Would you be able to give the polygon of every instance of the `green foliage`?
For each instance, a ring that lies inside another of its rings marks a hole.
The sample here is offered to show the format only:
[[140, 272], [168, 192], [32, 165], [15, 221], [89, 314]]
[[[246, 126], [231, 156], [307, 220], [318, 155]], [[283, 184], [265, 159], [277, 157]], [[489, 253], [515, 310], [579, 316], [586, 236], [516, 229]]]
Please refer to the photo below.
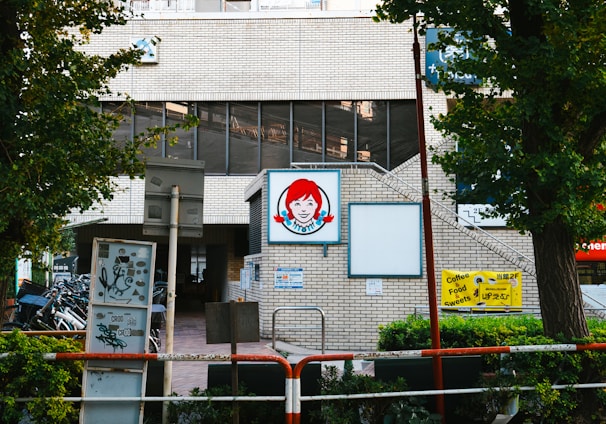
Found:
[[398, 350], [428, 348], [431, 344], [431, 339], [429, 321], [419, 315], [410, 315], [404, 320], [394, 321], [386, 325], [379, 326], [379, 337], [378, 346], [379, 350]]
[[[483, 355], [483, 370], [490, 375], [483, 381], [488, 388], [494, 388], [483, 395], [469, 398], [463, 409], [476, 411], [477, 417], [492, 417], [507, 404], [512, 395], [519, 394], [520, 415], [529, 423], [553, 423], [570, 422], [571, 417], [586, 416], [587, 422], [605, 422], [606, 396], [602, 390], [577, 390], [570, 388], [559, 390], [552, 389], [550, 385], [559, 384], [567, 385], [581, 383], [602, 382], [606, 377], [606, 353], [601, 351], [561, 352], [544, 351], [503, 355]], [[541, 320], [531, 316], [515, 315], [509, 316], [477, 316], [472, 317], [448, 316], [440, 321], [441, 343], [442, 348], [475, 346], [524, 345], [546, 345], [564, 343], [565, 339], [553, 339], [542, 335]], [[429, 349], [432, 344], [425, 338], [429, 328], [429, 320], [416, 316], [409, 316], [405, 321], [397, 321], [381, 327], [379, 339], [379, 350]], [[606, 342], [606, 321], [593, 318], [588, 320], [591, 336], [574, 341], [579, 344]], [[518, 392], [515, 387], [536, 386], [536, 390]], [[420, 336], [416, 338], [408, 326], [419, 330]], [[505, 391], [506, 387], [514, 387], [513, 392]]]
[[[210, 398], [208, 401], [196, 401], [174, 402], [169, 405], [169, 419], [170, 423], [189, 424], [211, 424], [232, 422], [233, 407], [232, 402], [220, 401], [213, 402]], [[254, 424], [280, 423], [284, 422], [284, 402], [260, 402], [256, 401], [246, 402], [238, 402], [238, 413], [240, 422]], [[225, 396], [232, 396], [231, 386], [221, 386], [201, 391], [199, 388], [195, 388], [190, 392], [190, 396], [210, 397]], [[237, 396], [254, 396], [254, 393], [250, 393], [244, 384], [240, 384]]]
[[[42, 358], [41, 353], [62, 352], [77, 352], [81, 350], [81, 345], [76, 341], [69, 339], [56, 339], [48, 337], [35, 338], [26, 336], [22, 333], [16, 330], [8, 335], [0, 337], [0, 352], [15, 352], [6, 358], [0, 360], [0, 396], [2, 400], [0, 407], [0, 416], [3, 423], [17, 423], [25, 416], [29, 416], [35, 423], [70, 423], [77, 422], [78, 412], [77, 404], [63, 401], [59, 397], [80, 395], [80, 379], [82, 375], [82, 362], [76, 361], [54, 362], [47, 361]], [[14, 400], [21, 397], [32, 397], [36, 399], [25, 403], [18, 403]]]
[[[515, 370], [516, 374], [501, 381], [501, 385], [507, 383], [518, 386], [536, 386], [536, 391], [527, 391], [520, 393], [520, 411], [528, 422], [545, 423], [556, 423], [567, 422], [574, 416], [584, 416], [592, 422], [605, 422], [604, 409], [606, 405], [603, 391], [594, 389], [578, 390], [571, 387], [557, 390], [550, 387], [555, 384], [566, 385], [600, 382], [605, 378], [606, 354], [600, 351], [574, 352], [555, 352], [546, 351], [540, 352], [518, 353], [507, 355], [501, 365], [507, 369]], [[520, 335], [509, 339], [509, 345], [546, 345], [555, 344], [561, 341], [539, 336], [531, 337]], [[601, 338], [592, 336], [582, 341], [586, 343], [605, 342], [606, 338]], [[589, 404], [591, 413], [587, 414]]]
[[66, 251], [73, 238], [69, 231], [61, 231], [65, 215], [74, 210], [83, 211], [112, 198], [114, 187], [111, 178], [119, 173], [133, 177], [143, 174], [144, 165], [139, 159], [142, 145], [150, 146], [168, 132], [180, 126], [187, 127], [195, 123], [197, 118], [187, 116], [185, 124], [168, 127], [156, 127], [137, 135], [134, 141], [126, 143], [116, 141], [113, 134], [121, 119], [120, 114], [100, 111], [99, 96], [111, 94], [108, 84], [120, 72], [139, 63], [141, 52], [132, 46], [108, 54], [87, 54], [86, 47], [92, 36], [97, 36], [113, 25], [126, 25], [125, 2], [76, 0], [57, 1], [5, 0], [0, 5], [0, 82], [0, 205], [0, 297], [4, 296], [6, 286], [14, 277], [14, 260], [19, 256], [29, 255], [34, 262], [39, 260], [41, 252], [49, 250], [53, 253]]
[[[381, 424], [385, 422], [396, 424], [405, 423], [440, 423], [440, 418], [430, 414], [419, 402], [419, 398], [412, 397], [406, 398], [394, 398], [343, 399], [323, 401], [319, 413], [321, 421], [333, 424], [354, 424], [358, 423]], [[326, 395], [339, 394], [359, 394], [402, 391], [406, 389], [406, 382], [400, 378], [395, 382], [389, 383], [379, 381], [370, 376], [354, 374], [351, 361], [346, 361], [342, 375], [335, 366], [327, 367], [321, 381], [321, 393]]]
[[[439, 88], [455, 97], [459, 101], [447, 115], [436, 117], [434, 124], [444, 135], [454, 137], [461, 149], [434, 158], [449, 173], [474, 187], [463, 194], [457, 199], [470, 203], [485, 203], [488, 198], [494, 199], [495, 213], [507, 217], [513, 226], [524, 231], [539, 231], [544, 224], [562, 220], [576, 239], [602, 237], [606, 232], [605, 214], [594, 207], [605, 198], [606, 183], [601, 176], [606, 157], [606, 107], [602, 100], [606, 94], [606, 42], [603, 35], [606, 31], [606, 4], [601, 0], [586, 0], [572, 3], [553, 0], [539, 2], [524, 0], [486, 2], [461, 0], [434, 0], [419, 2], [412, 0], [385, 0], [378, 6], [377, 19], [401, 22], [420, 12], [424, 14], [419, 23], [422, 32], [427, 27], [449, 26], [467, 35], [465, 44], [456, 46], [453, 33], [443, 36], [433, 48], [442, 50], [449, 46], [468, 48], [473, 54], [469, 59], [463, 55], [449, 63], [449, 70], [473, 74], [482, 79], [484, 91], [443, 79]], [[503, 101], [508, 91], [514, 99]]]
[[65, 2], [48, 2], [7, 0], [0, 9], [0, 21], [4, 25], [0, 37], [0, 47], [3, 59], [0, 63], [0, 74], [3, 82], [0, 86], [0, 145], [0, 202], [3, 206], [0, 216], [0, 259], [4, 262], [3, 277], [10, 268], [6, 264], [25, 251], [31, 252], [35, 261], [49, 246], [53, 252], [61, 248], [61, 235], [58, 230], [63, 224], [63, 217], [73, 208], [86, 209], [99, 200], [111, 198], [110, 176], [115, 174], [119, 167], [126, 172], [135, 172], [137, 164], [132, 161], [133, 152], [113, 144], [112, 133], [117, 124], [115, 119], [96, 110], [97, 96], [108, 93], [107, 83], [127, 66], [137, 64], [140, 52], [129, 48], [106, 56], [84, 54], [82, 49], [91, 35], [100, 33], [109, 26], [126, 24], [122, 8], [105, 1], [91, 2], [72, 0]]
[[[494, 207], [485, 215], [504, 217], [510, 226], [533, 237], [538, 286], [545, 333], [553, 338], [561, 330], [569, 338], [587, 336], [575, 265], [575, 242], [602, 239], [606, 233], [606, 208], [600, 207], [606, 196], [606, 180], [603, 176], [606, 159], [606, 55], [606, 3], [602, 0], [583, 0], [572, 2], [556, 0], [498, 0], [494, 1], [466, 0], [385, 0], [378, 6], [376, 19], [399, 23], [418, 15], [418, 28], [422, 34], [429, 27], [450, 27], [455, 30], [441, 37], [430, 49], [473, 53], [456, 55], [448, 64], [448, 70], [455, 74], [471, 74], [482, 80], [481, 89], [442, 78], [437, 88], [450, 96], [448, 114], [432, 116], [432, 123], [445, 137], [457, 143], [458, 150], [434, 153], [433, 162], [440, 165], [453, 183], [445, 194], [462, 203], [489, 203]], [[569, 313], [563, 313], [558, 302], [565, 299], [570, 303]], [[457, 192], [454, 182], [470, 187]], [[456, 34], [465, 34], [465, 41], [455, 42]]]
[[[510, 337], [522, 334], [533, 336], [541, 335], [543, 330], [541, 320], [529, 315], [495, 316], [472, 316], [466, 317], [453, 315], [441, 318], [439, 323], [442, 348], [490, 346], [499, 346], [507, 343]], [[378, 349], [384, 351], [420, 349], [427, 349], [431, 348], [430, 327], [430, 320], [417, 315], [410, 315], [405, 320], [392, 322], [379, 328]], [[498, 362], [498, 355], [484, 355], [484, 369], [489, 370], [493, 369]]]

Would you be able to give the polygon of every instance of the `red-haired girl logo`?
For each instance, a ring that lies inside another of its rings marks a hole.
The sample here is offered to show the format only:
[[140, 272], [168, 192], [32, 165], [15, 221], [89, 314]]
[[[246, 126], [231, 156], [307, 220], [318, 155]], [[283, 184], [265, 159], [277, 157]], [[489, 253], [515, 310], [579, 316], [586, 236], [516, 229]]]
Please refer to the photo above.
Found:
[[324, 225], [333, 221], [334, 217], [330, 212], [330, 202], [324, 190], [311, 180], [305, 179], [298, 179], [293, 182], [283, 191], [278, 200], [277, 207], [277, 214], [273, 217], [276, 222], [281, 223], [287, 229], [293, 233], [302, 235], [306, 235], [314, 233], [320, 230]]

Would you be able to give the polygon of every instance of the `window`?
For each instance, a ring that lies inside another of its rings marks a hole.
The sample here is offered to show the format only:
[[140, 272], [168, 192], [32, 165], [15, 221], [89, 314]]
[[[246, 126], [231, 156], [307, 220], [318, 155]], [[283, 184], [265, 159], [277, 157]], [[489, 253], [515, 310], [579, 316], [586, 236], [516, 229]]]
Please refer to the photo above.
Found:
[[219, 174], [223, 175], [227, 173], [226, 156], [226, 138], [225, 134], [226, 128], [226, 104], [221, 102], [213, 102], [211, 103], [198, 103], [198, 117], [200, 121], [198, 128], [198, 147], [197, 151], [198, 155], [197, 159], [205, 161], [205, 174]]
[[395, 168], [419, 153], [418, 133], [416, 113], [416, 105], [415, 101], [390, 101], [389, 106], [389, 168], [390, 170]]
[[583, 262], [579, 261], [577, 264], [577, 270], [580, 284], [606, 284], [606, 262], [596, 262], [591, 261]]
[[285, 102], [262, 103], [261, 116], [261, 132], [262, 136], [261, 153], [261, 168], [263, 169], [288, 167], [290, 163], [290, 138], [289, 134], [290, 124], [290, 103]]
[[258, 103], [230, 103], [229, 148], [229, 174], [255, 174], [259, 172], [259, 134]]
[[[164, 104], [161, 102], [139, 102], [135, 104], [134, 119], [133, 117], [135, 134], [145, 134], [148, 128], [159, 127], [163, 126], [163, 116]], [[147, 157], [165, 157], [165, 151], [164, 140], [163, 138], [154, 145], [156, 146], [142, 147], [143, 155]]]
[[[187, 159], [191, 160], [195, 159], [195, 152], [194, 133], [193, 129], [185, 129], [179, 126], [176, 131], [170, 134], [168, 138], [177, 137], [176, 143], [166, 143], [166, 156], [177, 159]], [[186, 102], [166, 102], [166, 126], [179, 125], [184, 125], [186, 115], [190, 115], [194, 114], [194, 105]]]
[[132, 113], [130, 105], [124, 102], [104, 102], [101, 109], [103, 113], [110, 114], [119, 120], [119, 126], [113, 133], [114, 138], [119, 145], [124, 145], [132, 139]]
[[326, 162], [340, 161], [345, 162], [353, 162], [354, 158], [353, 154], [354, 148], [354, 125], [355, 121], [352, 101], [332, 101], [326, 103]]
[[322, 119], [322, 102], [298, 102], [294, 104], [293, 141], [293, 162], [323, 162]]
[[[132, 115], [130, 104], [109, 102], [103, 104], [102, 110], [118, 115], [121, 122], [114, 135], [117, 142], [126, 142], [138, 134], [145, 134], [148, 128], [167, 125], [184, 124], [186, 114], [196, 114], [199, 119], [199, 127], [189, 129], [179, 128], [153, 146], [141, 148], [144, 156], [200, 160], [204, 161], [206, 175], [255, 175], [263, 169], [288, 168], [292, 162], [374, 162], [390, 171], [418, 153], [418, 142], [415, 101], [409, 100], [396, 101], [322, 101], [274, 102], [139, 102], [134, 105]], [[169, 140], [175, 136], [179, 139], [172, 145]]]
[[358, 136], [356, 161], [363, 162], [374, 162], [387, 169], [387, 154], [388, 150], [387, 139], [387, 108], [388, 102], [382, 101], [364, 101], [357, 102], [356, 106], [358, 129]]

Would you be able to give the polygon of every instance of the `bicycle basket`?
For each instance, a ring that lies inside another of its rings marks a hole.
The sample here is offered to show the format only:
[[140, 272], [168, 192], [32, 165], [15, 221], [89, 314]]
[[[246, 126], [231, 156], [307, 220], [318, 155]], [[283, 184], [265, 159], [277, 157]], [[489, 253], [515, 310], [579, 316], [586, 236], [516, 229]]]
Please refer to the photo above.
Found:
[[49, 299], [43, 296], [36, 295], [32, 294], [27, 294], [17, 301], [19, 304], [17, 312], [17, 320], [22, 323], [28, 323], [35, 316], [37, 311], [41, 308], [45, 306]]
[[29, 294], [36, 295], [42, 295], [47, 289], [45, 286], [38, 284], [26, 279], [24, 279], [21, 283], [18, 291], [16, 297], [18, 301], [24, 296]]

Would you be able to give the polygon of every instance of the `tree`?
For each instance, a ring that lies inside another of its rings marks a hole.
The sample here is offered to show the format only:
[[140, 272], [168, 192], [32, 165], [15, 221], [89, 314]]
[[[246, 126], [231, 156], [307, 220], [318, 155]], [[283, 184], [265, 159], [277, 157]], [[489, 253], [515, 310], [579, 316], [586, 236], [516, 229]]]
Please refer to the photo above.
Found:
[[74, 209], [86, 210], [96, 202], [112, 198], [111, 176], [120, 172], [133, 176], [143, 171], [143, 163], [137, 159], [139, 144], [117, 144], [111, 134], [118, 124], [119, 117], [99, 112], [97, 97], [108, 92], [108, 82], [128, 66], [138, 63], [140, 52], [128, 46], [108, 56], [88, 55], [82, 50], [92, 34], [99, 34], [108, 26], [126, 24], [125, 12], [111, 0], [54, 0], [46, 1], [24, 0], [3, 0], [0, 4], [0, 206], [0, 304], [3, 308], [7, 286], [14, 281], [15, 258], [30, 251], [34, 261], [43, 250], [61, 251], [61, 228], [67, 213]]
[[562, 1], [558, 0], [425, 0], [385, 0], [377, 9], [377, 19], [399, 24], [421, 11], [419, 29], [421, 33], [429, 26], [446, 26], [454, 29], [450, 34], [444, 34], [434, 47], [438, 50], [455, 43], [455, 34], [464, 34], [465, 41], [455, 47], [467, 49], [473, 53], [467, 60], [461, 55], [447, 66], [449, 71], [474, 74], [483, 81], [480, 89], [446, 80], [439, 88], [456, 98], [456, 105], [447, 114], [432, 118], [434, 126], [444, 135], [457, 141], [459, 148], [433, 157], [446, 173], [471, 185], [471, 190], [448, 193], [453, 198], [468, 203], [485, 203], [489, 197], [495, 210], [491, 214], [506, 217], [510, 226], [532, 235], [542, 318], [546, 335], [554, 338], [562, 335], [568, 340], [589, 335], [575, 261], [575, 246], [578, 241], [601, 239], [606, 233], [605, 213], [601, 205], [605, 202], [606, 180], [604, 176], [606, 160], [606, 4], [601, 0]]

